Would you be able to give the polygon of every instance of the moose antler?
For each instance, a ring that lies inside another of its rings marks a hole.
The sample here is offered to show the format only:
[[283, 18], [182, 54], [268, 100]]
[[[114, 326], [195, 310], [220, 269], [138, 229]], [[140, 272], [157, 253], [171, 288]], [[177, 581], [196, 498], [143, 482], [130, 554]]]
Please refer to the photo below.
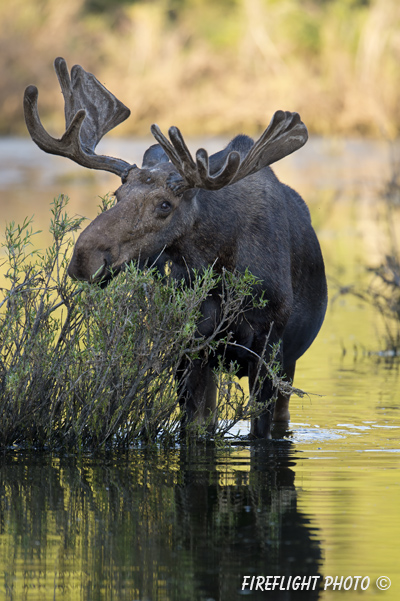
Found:
[[47, 133], [40, 120], [37, 107], [38, 89], [31, 85], [26, 88], [24, 96], [24, 110], [27, 127], [34, 142], [45, 152], [66, 157], [85, 167], [102, 170], [109, 171], [122, 177], [125, 171], [132, 166], [123, 160], [95, 154], [95, 148], [104, 135], [123, 121], [130, 115], [130, 110], [103, 86], [92, 74], [87, 72], [80, 66], [76, 64], [72, 69], [70, 78], [66, 62], [63, 58], [57, 58], [54, 63], [55, 69], [65, 101], [65, 112], [66, 130], [61, 139], [54, 138]]
[[178, 128], [172, 126], [169, 130], [170, 141], [163, 135], [159, 127], [154, 124], [151, 128], [152, 133], [180, 174], [180, 178], [175, 177], [171, 181], [171, 187], [177, 193], [181, 193], [186, 189], [195, 187], [216, 190], [234, 183], [255, 172], [281, 159], [302, 147], [308, 139], [308, 132], [298, 113], [276, 111], [268, 127], [244, 157], [234, 150], [229, 153], [222, 168], [215, 174], [210, 174], [209, 158], [206, 150], [200, 148], [196, 153], [196, 163], [193, 159]]

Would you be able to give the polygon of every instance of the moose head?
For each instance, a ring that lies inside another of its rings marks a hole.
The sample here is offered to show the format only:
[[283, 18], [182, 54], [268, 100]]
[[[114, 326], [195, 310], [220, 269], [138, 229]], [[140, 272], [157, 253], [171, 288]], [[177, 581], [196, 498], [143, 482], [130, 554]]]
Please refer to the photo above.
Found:
[[72, 278], [89, 281], [105, 281], [131, 260], [156, 257], [175, 240], [181, 236], [192, 226], [196, 216], [196, 189], [215, 191], [231, 185], [277, 161], [303, 146], [307, 139], [307, 130], [297, 113], [279, 111], [275, 113], [268, 127], [254, 145], [243, 135], [243, 148], [219, 153], [210, 159], [205, 149], [199, 149], [193, 159], [178, 128], [169, 128], [169, 141], [155, 124], [151, 126], [151, 131], [157, 142], [146, 151], [141, 168], [117, 158], [94, 154], [96, 147], [103, 136], [130, 116], [130, 111], [91, 74], [78, 65], [73, 66], [70, 77], [64, 58], [56, 58], [55, 67], [65, 102], [66, 131], [60, 140], [50, 136], [42, 126], [37, 110], [38, 90], [34, 85], [25, 90], [24, 107], [27, 127], [34, 142], [45, 152], [67, 157], [84, 167], [112, 172], [121, 178], [122, 183], [115, 194], [118, 203], [105, 213], [99, 215], [79, 236], [68, 272]]

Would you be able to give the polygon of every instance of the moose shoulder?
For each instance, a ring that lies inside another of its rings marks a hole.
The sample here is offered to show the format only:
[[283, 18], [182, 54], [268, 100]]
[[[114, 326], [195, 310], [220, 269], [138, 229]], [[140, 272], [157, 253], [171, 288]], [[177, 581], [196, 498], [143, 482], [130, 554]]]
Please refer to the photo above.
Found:
[[[253, 293], [269, 300], [265, 305], [247, 311], [245, 317], [236, 321], [228, 354], [239, 362], [242, 375], [248, 375], [250, 389], [261, 374], [257, 357], [279, 346], [279, 356], [282, 372], [289, 380], [293, 379], [296, 361], [309, 347], [320, 329], [326, 312], [327, 292], [323, 259], [307, 206], [297, 193], [277, 179], [269, 165], [302, 147], [307, 140], [307, 130], [297, 113], [279, 111], [275, 113], [269, 126], [257, 141], [242, 135], [235, 137], [225, 149], [209, 157], [205, 150], [199, 149], [193, 159], [178, 128], [170, 128], [168, 140], [154, 124], [151, 130], [157, 142], [146, 151], [141, 169], [120, 159], [95, 154], [95, 149], [102, 136], [129, 116], [129, 110], [98, 82], [94, 76], [76, 65], [69, 75], [65, 61], [58, 57], [55, 66], [65, 101], [66, 131], [60, 140], [54, 139], [44, 130], [37, 112], [37, 89], [31, 85], [25, 92], [24, 104], [26, 123], [32, 138], [44, 151], [65, 156], [86, 167], [111, 171], [121, 178], [122, 184], [116, 192], [117, 204], [93, 220], [78, 238], [68, 270], [70, 276], [80, 280], [105, 282], [117, 274], [130, 260], [170, 262], [172, 277], [189, 280], [192, 272], [213, 265], [218, 269], [249, 271], [260, 281]], [[183, 364], [180, 369], [179, 398], [185, 421], [201, 421], [215, 414], [216, 390], [211, 360], [199, 358], [189, 365]], [[288, 421], [289, 396], [279, 393], [274, 403], [275, 391], [270, 379], [266, 376], [256, 398], [265, 407], [260, 416], [252, 421], [251, 433], [255, 437], [270, 437], [271, 417], [276, 421]], [[199, 330], [205, 334], [218, 320], [221, 299], [217, 291], [204, 302]]]

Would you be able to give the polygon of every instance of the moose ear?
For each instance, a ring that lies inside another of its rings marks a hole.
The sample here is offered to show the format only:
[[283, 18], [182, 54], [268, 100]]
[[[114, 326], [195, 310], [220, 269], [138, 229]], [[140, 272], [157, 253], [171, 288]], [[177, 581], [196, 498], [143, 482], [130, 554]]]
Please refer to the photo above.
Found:
[[154, 144], [148, 149], [146, 151], [143, 157], [142, 168], [147, 168], [152, 167], [160, 163], [168, 162], [169, 160], [166, 154], [162, 148], [159, 144]]
[[191, 188], [191, 189], [184, 191], [182, 196], [185, 201], [191, 201], [196, 195], [199, 190], [196, 188]]

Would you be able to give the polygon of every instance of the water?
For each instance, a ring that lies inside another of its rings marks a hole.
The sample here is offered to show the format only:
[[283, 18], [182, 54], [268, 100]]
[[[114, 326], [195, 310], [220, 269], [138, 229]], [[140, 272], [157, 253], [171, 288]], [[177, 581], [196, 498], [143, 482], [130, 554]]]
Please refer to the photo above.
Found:
[[[77, 457], [12, 451], [0, 458], [0, 600], [35, 600], [224, 601], [247, 599], [399, 599], [400, 590], [400, 416], [398, 363], [378, 353], [384, 348], [383, 327], [375, 311], [351, 297], [336, 297], [335, 281], [345, 284], [363, 281], [365, 265], [379, 261], [385, 251], [385, 226], [378, 208], [377, 193], [389, 176], [389, 153], [387, 147], [371, 143], [311, 141], [302, 152], [282, 162], [276, 169], [282, 179], [295, 187], [308, 199], [326, 260], [330, 283], [331, 303], [319, 337], [297, 366], [295, 385], [310, 394], [302, 398], [292, 397], [290, 430], [272, 441], [253, 445], [242, 443], [220, 448], [200, 443], [192, 448], [138, 449], [125, 454]], [[48, 223], [48, 203], [60, 191], [71, 196], [72, 210], [93, 217], [97, 195], [117, 187], [117, 177], [87, 173], [62, 159], [43, 155], [24, 140], [0, 141], [0, 153], [4, 170], [0, 171], [1, 223], [35, 213], [35, 224], [44, 231]], [[274, 576], [287, 577], [300, 577], [320, 586], [314, 590], [242, 590], [244, 578]], [[112, 140], [107, 151], [138, 162], [146, 141], [121, 144]], [[382, 593], [375, 584], [379, 576], [391, 578], [392, 586]], [[325, 583], [343, 576], [342, 591], [324, 588]], [[353, 590], [358, 576], [364, 577], [365, 591]], [[46, 233], [38, 235], [39, 243], [46, 244]], [[249, 426], [239, 423], [242, 433]]]

